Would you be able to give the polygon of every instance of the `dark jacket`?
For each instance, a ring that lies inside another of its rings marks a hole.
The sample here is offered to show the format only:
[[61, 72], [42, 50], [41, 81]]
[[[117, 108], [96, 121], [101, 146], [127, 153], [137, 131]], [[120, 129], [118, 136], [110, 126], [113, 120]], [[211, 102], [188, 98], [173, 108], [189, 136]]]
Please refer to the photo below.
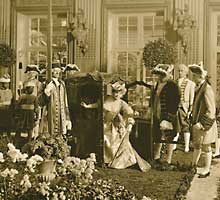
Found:
[[[178, 107], [180, 102], [180, 96], [181, 98], [180, 90], [178, 86], [174, 81], [170, 80], [169, 79], [162, 89], [159, 95], [159, 99], [160, 105], [159, 111], [160, 113], [158, 118], [158, 115], [154, 115], [153, 125], [154, 129], [153, 130], [154, 139], [157, 143], [158, 142], [160, 141], [162, 136], [162, 132], [160, 129], [160, 125], [161, 121], [165, 120], [171, 122], [173, 126], [173, 130], [162, 131], [167, 137], [168, 140], [173, 140], [173, 139], [179, 131], [179, 128], [177, 116]], [[158, 84], [157, 84], [152, 96], [153, 100], [153, 102], [155, 101]], [[159, 109], [157, 108], [152, 108], [155, 109]]]

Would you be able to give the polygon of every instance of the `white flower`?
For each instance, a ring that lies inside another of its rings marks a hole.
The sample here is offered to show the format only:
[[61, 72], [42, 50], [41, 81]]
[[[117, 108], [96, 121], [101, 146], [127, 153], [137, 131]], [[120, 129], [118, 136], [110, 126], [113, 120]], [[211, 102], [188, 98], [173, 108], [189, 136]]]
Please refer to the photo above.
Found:
[[61, 200], [66, 200], [66, 195], [65, 197], [63, 190], [62, 193], [61, 191], [59, 195]]
[[82, 168], [86, 167], [86, 165], [87, 163], [85, 159], [83, 159], [80, 161], [80, 165]]
[[49, 183], [43, 182], [44, 183], [39, 183], [40, 189], [39, 187], [39, 192], [44, 196], [46, 197], [49, 196], [49, 192], [50, 188], [49, 187]]
[[28, 169], [32, 172], [35, 172], [36, 165], [42, 162], [43, 160], [43, 158], [42, 157], [38, 155], [35, 155], [33, 156], [27, 160], [27, 165]]
[[17, 150], [14, 145], [12, 143], [8, 143], [8, 145], [7, 145], [9, 149], [7, 153], [7, 154], [10, 158], [11, 156], [12, 162], [21, 161], [25, 161], [27, 159], [28, 155], [24, 153], [23, 155], [18, 148]]
[[78, 164], [76, 165], [80, 164], [81, 161], [80, 158], [74, 157], [73, 156], [73, 160], [74, 164]]
[[2, 151], [1, 153], [0, 151], [0, 162], [4, 162], [5, 161], [3, 155]]
[[63, 164], [63, 160], [62, 159], [58, 159], [57, 161], [59, 164]]
[[11, 178], [14, 178], [15, 175], [19, 173], [18, 172], [16, 169], [11, 169], [10, 172], [10, 174], [9, 174]]
[[43, 162], [44, 159], [40, 156], [36, 154], [37, 155], [32, 156], [31, 158], [37, 162]]
[[151, 200], [151, 198], [144, 196], [143, 196], [142, 200]]
[[10, 174], [10, 171], [7, 167], [2, 173], [1, 171], [1, 176], [5, 178], [6, 177]]
[[24, 175], [22, 181], [21, 179], [20, 185], [24, 187], [24, 191], [27, 191], [30, 187], [31, 189], [32, 184], [31, 186], [31, 183], [29, 179], [29, 177], [26, 173], [26, 175]]
[[96, 157], [95, 153], [90, 153], [90, 157], [92, 160], [92, 161], [96, 162]]
[[6, 168], [5, 170], [0, 173], [1, 176], [5, 178], [5, 177], [10, 176], [12, 178], [14, 178], [15, 175], [19, 173], [18, 172], [16, 169], [10, 169]]

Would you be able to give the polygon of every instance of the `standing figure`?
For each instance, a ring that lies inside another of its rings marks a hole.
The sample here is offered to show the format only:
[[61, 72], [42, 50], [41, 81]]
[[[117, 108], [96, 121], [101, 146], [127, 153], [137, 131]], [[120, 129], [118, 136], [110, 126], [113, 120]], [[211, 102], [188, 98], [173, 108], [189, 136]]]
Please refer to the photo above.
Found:
[[[37, 65], [27, 65], [26, 69], [24, 73], [26, 73], [26, 79], [23, 84], [24, 91], [26, 87], [26, 86], [30, 84], [34, 86], [33, 91], [33, 95], [37, 97], [39, 93], [41, 87], [41, 83], [38, 79], [38, 74], [39, 76], [40, 71]], [[33, 137], [36, 138], [38, 136], [39, 132], [39, 126], [41, 115], [41, 110], [39, 105], [39, 114], [37, 122], [36, 120], [36, 125], [33, 130]]]
[[202, 151], [204, 152], [205, 166], [202, 171], [199, 175], [199, 178], [205, 178], [210, 175], [210, 170], [212, 155], [211, 143], [215, 142], [217, 131], [217, 126], [215, 116], [216, 112], [214, 91], [211, 86], [206, 79], [207, 72], [204, 70], [202, 65], [193, 64], [189, 66], [192, 73], [192, 77], [197, 86], [196, 88], [195, 97], [192, 114], [192, 121], [193, 127], [192, 125], [193, 144], [194, 148], [192, 164], [195, 168], [197, 165]]
[[48, 105], [49, 101], [51, 101], [52, 113], [51, 120], [52, 118], [52, 134], [66, 134], [67, 130], [71, 129], [72, 124], [69, 117], [69, 113], [65, 83], [60, 79], [61, 67], [59, 63], [53, 63], [52, 66], [52, 81], [48, 84], [43, 84], [41, 91], [38, 97], [39, 103], [43, 108], [41, 120], [40, 125], [40, 134], [47, 133], [48, 133]]
[[163, 64], [158, 64], [152, 71], [153, 74], [157, 75], [158, 79], [155, 90], [154, 89], [152, 97], [153, 107], [153, 129], [154, 151], [154, 162], [160, 164], [161, 162], [160, 157], [161, 159], [161, 150], [163, 141], [167, 142], [167, 155], [166, 162], [163, 164], [169, 168], [171, 163], [174, 144], [171, 144], [178, 131], [179, 131], [178, 126], [177, 114], [178, 108], [180, 101], [180, 93], [178, 85], [171, 79], [171, 73], [173, 69], [173, 65]]
[[12, 96], [12, 92], [10, 88], [10, 75], [4, 75], [4, 76], [0, 78], [0, 106], [9, 106], [11, 104]]
[[104, 103], [104, 145], [104, 162], [110, 167], [119, 169], [123, 169], [133, 165], [137, 163], [142, 171], [149, 170], [150, 166], [146, 161], [141, 158], [131, 145], [129, 138], [129, 134], [131, 130], [134, 123], [133, 115], [133, 111], [127, 103], [121, 99], [126, 92], [125, 85], [117, 81], [112, 84], [112, 95], [107, 97]]
[[24, 89], [24, 93], [20, 95], [17, 105], [18, 105], [19, 117], [17, 125], [18, 131], [20, 135], [21, 132], [29, 134], [28, 135], [28, 141], [30, 141], [32, 139], [33, 135], [33, 130], [36, 125], [37, 120], [38, 122], [39, 112], [39, 108], [37, 100], [37, 97], [33, 94], [35, 85], [33, 83], [29, 82], [30, 83], [27, 83]]
[[216, 117], [217, 127], [217, 131], [218, 133], [216, 135], [215, 145], [214, 150], [215, 148], [214, 154], [212, 156], [213, 159], [218, 158], [220, 158], [220, 107], [219, 103], [220, 103], [218, 100], [216, 107], [217, 107], [216, 110]]
[[[194, 98], [195, 87], [195, 83], [187, 78], [188, 72], [188, 68], [186, 65], [182, 64], [181, 63], [178, 67], [179, 75], [177, 82], [181, 92], [181, 98], [179, 107], [178, 112], [179, 121], [180, 125], [180, 130], [184, 137], [185, 148], [185, 152], [188, 152], [189, 150], [190, 136], [190, 116], [192, 111], [192, 107]], [[177, 137], [179, 136], [179, 132], [178, 135]], [[176, 138], [177, 141], [178, 138]]]

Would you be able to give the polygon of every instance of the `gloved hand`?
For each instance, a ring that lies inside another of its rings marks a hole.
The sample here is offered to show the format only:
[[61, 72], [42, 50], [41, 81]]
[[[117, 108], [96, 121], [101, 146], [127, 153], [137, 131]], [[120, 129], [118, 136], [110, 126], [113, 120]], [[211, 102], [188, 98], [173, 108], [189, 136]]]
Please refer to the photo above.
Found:
[[129, 124], [126, 129], [128, 129], [126, 130], [130, 133], [132, 129], [132, 124]]
[[50, 96], [52, 93], [54, 89], [54, 85], [52, 81], [46, 86], [46, 87], [44, 91], [47, 96]]
[[66, 126], [67, 130], [71, 130], [72, 128], [72, 122], [70, 120], [66, 120]]
[[164, 120], [162, 120], [160, 124], [160, 129], [163, 130], [173, 130], [173, 126], [171, 122]]

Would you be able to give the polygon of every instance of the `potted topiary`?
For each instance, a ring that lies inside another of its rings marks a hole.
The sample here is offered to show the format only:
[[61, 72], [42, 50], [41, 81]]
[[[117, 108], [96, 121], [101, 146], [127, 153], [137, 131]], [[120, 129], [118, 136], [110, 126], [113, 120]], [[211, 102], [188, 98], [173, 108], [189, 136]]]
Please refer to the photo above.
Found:
[[51, 179], [55, 178], [55, 172], [56, 162], [61, 159], [62, 160], [68, 156], [69, 156], [70, 152], [70, 148], [67, 144], [66, 140], [64, 138], [62, 134], [50, 135], [49, 133], [45, 133], [40, 135], [35, 139], [33, 139], [24, 145], [22, 149], [23, 152], [28, 153], [28, 155], [33, 155], [37, 154], [44, 158], [44, 162], [42, 163], [40, 167], [41, 175], [46, 178]]
[[160, 38], [160, 39], [148, 42], [145, 46], [144, 48], [143, 55], [143, 59], [145, 67], [150, 70], [150, 69], [154, 68], [157, 64], [175, 64], [177, 60], [177, 51], [174, 45], [170, 44], [167, 40], [163, 39]]

